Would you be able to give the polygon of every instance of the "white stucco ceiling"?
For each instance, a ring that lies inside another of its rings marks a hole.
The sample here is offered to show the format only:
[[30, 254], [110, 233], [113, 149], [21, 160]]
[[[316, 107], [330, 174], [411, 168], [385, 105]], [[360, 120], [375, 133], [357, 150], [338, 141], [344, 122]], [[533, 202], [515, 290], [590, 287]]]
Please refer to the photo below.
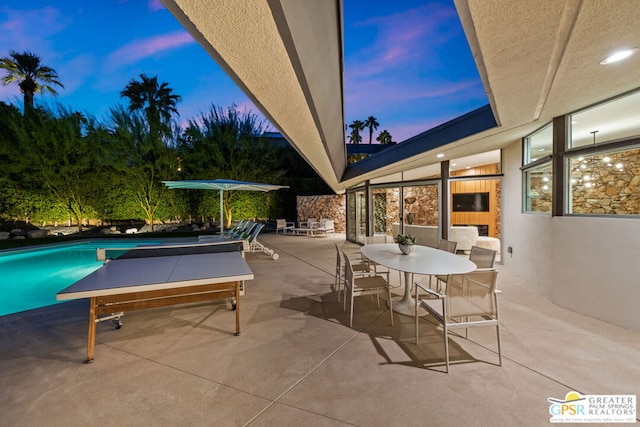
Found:
[[640, 47], [640, 0], [542, 0], [530, 1], [508, 0], [454, 0], [499, 127], [460, 140], [443, 147], [418, 154], [346, 181], [340, 181], [346, 166], [344, 146], [342, 0], [307, 1], [293, 0], [162, 0], [172, 13], [248, 95], [256, 105], [334, 190], [339, 191], [363, 181], [429, 165], [441, 161], [435, 154], [443, 152], [448, 160], [501, 148], [514, 142], [558, 116], [640, 87], [640, 53], [620, 63], [604, 66], [599, 63], [609, 53], [623, 47]]

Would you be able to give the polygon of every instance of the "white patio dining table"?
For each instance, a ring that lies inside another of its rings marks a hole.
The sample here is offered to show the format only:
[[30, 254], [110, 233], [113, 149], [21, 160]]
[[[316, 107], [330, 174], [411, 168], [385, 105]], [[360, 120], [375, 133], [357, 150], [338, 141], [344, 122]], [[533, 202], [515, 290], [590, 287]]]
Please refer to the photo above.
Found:
[[404, 273], [404, 283], [405, 287], [403, 296], [393, 298], [392, 307], [393, 311], [404, 315], [415, 316], [415, 301], [410, 291], [413, 281], [413, 274], [433, 275], [461, 274], [470, 272], [476, 269], [476, 265], [472, 262], [465, 258], [439, 249], [418, 245], [414, 245], [412, 253], [408, 255], [403, 255], [396, 243], [366, 245], [361, 248], [361, 252], [364, 256], [377, 263], [391, 269], [400, 271]]

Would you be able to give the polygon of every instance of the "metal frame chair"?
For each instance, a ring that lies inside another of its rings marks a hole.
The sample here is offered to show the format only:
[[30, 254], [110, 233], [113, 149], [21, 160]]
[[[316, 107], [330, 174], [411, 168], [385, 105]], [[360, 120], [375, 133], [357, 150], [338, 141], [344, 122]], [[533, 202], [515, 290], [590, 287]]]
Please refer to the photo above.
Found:
[[[336, 250], [336, 262], [335, 279], [334, 288], [337, 292], [337, 300], [340, 301], [340, 292], [344, 282], [345, 278], [344, 272], [343, 257], [348, 255], [334, 242]], [[369, 263], [364, 260], [352, 261], [352, 266], [354, 275], [369, 275], [374, 274]]]
[[452, 253], [456, 254], [457, 242], [452, 241], [444, 239], [441, 239], [438, 245], [438, 249], [446, 251]]
[[[447, 276], [445, 294], [439, 293], [416, 283], [415, 308], [415, 341], [418, 345], [419, 308], [423, 308], [443, 327], [446, 370], [447, 374], [449, 370], [449, 330], [462, 329], [466, 330], [470, 327], [496, 326], [499, 366], [502, 366], [500, 327], [497, 296], [501, 292], [496, 288], [497, 276], [498, 271], [485, 269], [463, 274], [453, 274]], [[428, 294], [429, 298], [420, 300], [419, 295], [419, 288]]]
[[[350, 315], [349, 326], [352, 327], [354, 308], [354, 297], [357, 296], [387, 294], [390, 316], [391, 325], [393, 325], [393, 315], [391, 293], [391, 288], [388, 281], [381, 276], [376, 274], [358, 277], [354, 273], [353, 267], [350, 258], [345, 254], [343, 254], [345, 265], [345, 282], [343, 308], [346, 312], [346, 294], [348, 290], [350, 294]], [[378, 305], [379, 307], [379, 298]]]

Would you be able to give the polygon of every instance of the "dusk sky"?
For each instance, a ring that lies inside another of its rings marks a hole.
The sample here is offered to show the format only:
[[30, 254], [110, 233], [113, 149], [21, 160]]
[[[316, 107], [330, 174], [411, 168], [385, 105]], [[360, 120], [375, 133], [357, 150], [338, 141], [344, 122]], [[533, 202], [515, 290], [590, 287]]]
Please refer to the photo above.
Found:
[[[260, 113], [236, 85], [192, 38], [158, 0], [114, 0], [92, 1], [84, 0], [44, 1], [4, 0], [0, 5], [0, 57], [8, 56], [10, 50], [33, 52], [41, 57], [44, 64], [55, 69], [65, 87], [56, 99], [50, 95], [36, 95], [35, 105], [58, 103], [103, 120], [112, 106], [125, 103], [119, 95], [129, 81], [141, 74], [158, 75], [159, 82], [166, 82], [183, 100], [178, 106], [181, 122], [207, 111], [212, 103], [224, 107], [234, 104]], [[488, 103], [487, 99], [452, 0], [432, 1], [344, 0], [345, 95], [346, 123], [373, 115], [381, 123], [376, 134], [385, 128], [399, 142]], [[0, 100], [22, 107], [22, 98], [17, 85], [0, 86]], [[363, 142], [368, 143], [368, 132], [364, 131]]]

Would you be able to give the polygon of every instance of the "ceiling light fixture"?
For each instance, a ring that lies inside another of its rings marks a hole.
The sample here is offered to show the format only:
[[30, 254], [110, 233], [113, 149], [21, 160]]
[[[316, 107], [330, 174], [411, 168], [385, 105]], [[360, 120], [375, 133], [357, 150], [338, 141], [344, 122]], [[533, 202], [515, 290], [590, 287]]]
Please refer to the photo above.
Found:
[[606, 65], [621, 61], [629, 57], [636, 52], [639, 48], [630, 48], [626, 49], [617, 51], [610, 55], [604, 58], [600, 63], [602, 65]]
[[444, 154], [440, 153], [441, 154], [437, 154], [437, 158], [441, 158], [444, 157]]

